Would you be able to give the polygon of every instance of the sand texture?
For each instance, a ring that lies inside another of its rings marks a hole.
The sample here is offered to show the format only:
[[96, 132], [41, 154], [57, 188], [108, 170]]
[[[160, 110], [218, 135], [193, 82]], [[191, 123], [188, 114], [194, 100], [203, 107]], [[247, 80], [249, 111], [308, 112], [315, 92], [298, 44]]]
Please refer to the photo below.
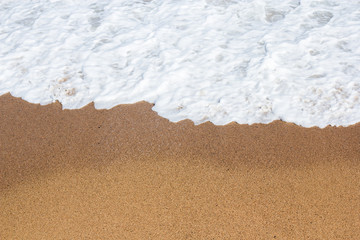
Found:
[[130, 105], [121, 105], [109, 110], [95, 110], [92, 104], [78, 110], [62, 110], [60, 103], [43, 106], [31, 104], [7, 94], [0, 97], [0, 239], [360, 239], [360, 124], [347, 127], [305, 128], [279, 121], [268, 124], [241, 125], [233, 123], [225, 126], [217, 126], [207, 123], [196, 126], [189, 120], [172, 123], [153, 112], [149, 103], [143, 102]]

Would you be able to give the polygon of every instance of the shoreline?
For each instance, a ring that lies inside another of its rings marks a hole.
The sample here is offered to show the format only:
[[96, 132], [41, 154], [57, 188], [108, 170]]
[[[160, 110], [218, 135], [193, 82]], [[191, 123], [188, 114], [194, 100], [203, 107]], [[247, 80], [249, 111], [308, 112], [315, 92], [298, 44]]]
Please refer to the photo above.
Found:
[[346, 127], [306, 128], [290, 123], [276, 121], [269, 124], [240, 125], [234, 122], [220, 127], [208, 122], [195, 126], [189, 119], [174, 124], [151, 110], [152, 104], [144, 102], [126, 105], [119, 105], [109, 110], [96, 110], [92, 104], [78, 110], [62, 110], [60, 103], [41, 106], [5, 94], [0, 97], [0, 170], [0, 204], [3, 208], [0, 215], [1, 226], [0, 238], [5, 239], [29, 238], [33, 239], [50, 238], [114, 238], [195, 239], [284, 238], [307, 238], [355, 239], [360, 236], [360, 216], [356, 213], [360, 211], [360, 123]]

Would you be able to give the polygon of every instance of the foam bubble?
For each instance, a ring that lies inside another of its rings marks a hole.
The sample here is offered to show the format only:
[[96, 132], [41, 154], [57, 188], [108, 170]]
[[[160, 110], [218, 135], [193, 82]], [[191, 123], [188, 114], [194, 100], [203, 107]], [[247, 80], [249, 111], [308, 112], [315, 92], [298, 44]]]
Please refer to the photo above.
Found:
[[359, 3], [351, 1], [329, 0], [311, 1], [289, 0], [285, 1], [255, 0], [232, 1], [228, 0], [190, 0], [172, 1], [156, 0], [88, 1], [84, 2], [40, 0], [36, 1], [1, 1], [0, 6], [0, 94], [9, 93], [34, 103], [48, 104], [57, 100], [61, 102], [64, 108], [80, 108], [94, 100], [96, 108], [110, 108], [121, 103], [132, 103], [143, 100], [155, 103], [154, 110], [174, 122], [188, 118], [197, 124], [208, 121], [221, 125], [234, 121], [241, 123], [266, 123], [279, 119], [308, 127], [315, 126], [324, 127], [328, 125], [345, 126], [360, 122], [360, 48], [358, 43], [360, 28]]

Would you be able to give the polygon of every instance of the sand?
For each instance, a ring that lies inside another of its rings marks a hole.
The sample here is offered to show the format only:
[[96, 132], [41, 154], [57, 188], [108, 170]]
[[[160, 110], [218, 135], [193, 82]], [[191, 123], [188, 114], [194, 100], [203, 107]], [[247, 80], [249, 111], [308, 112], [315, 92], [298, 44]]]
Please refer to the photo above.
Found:
[[92, 104], [78, 110], [62, 110], [60, 103], [43, 106], [31, 104], [7, 94], [0, 97], [0, 239], [360, 239], [360, 124], [347, 127], [305, 128], [279, 121], [268, 124], [241, 125], [234, 123], [224, 126], [217, 126], [207, 123], [196, 126], [189, 120], [172, 123], [153, 112], [151, 104], [144, 102], [128, 105], [121, 105], [109, 110], [95, 110]]

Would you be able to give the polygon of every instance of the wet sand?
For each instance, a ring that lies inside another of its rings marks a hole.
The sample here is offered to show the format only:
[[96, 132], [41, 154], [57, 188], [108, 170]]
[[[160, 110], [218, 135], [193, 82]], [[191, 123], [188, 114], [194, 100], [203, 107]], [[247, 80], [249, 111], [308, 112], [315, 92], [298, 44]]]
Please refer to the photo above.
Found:
[[118, 106], [110, 110], [95, 110], [92, 104], [78, 110], [62, 110], [59, 103], [43, 106], [31, 104], [7, 94], [0, 97], [0, 239], [360, 239], [360, 124], [347, 127], [305, 128], [279, 121], [268, 124], [241, 125], [233, 123], [225, 126], [217, 126], [207, 123], [196, 126], [189, 120], [173, 123], [160, 117], [151, 110], [152, 105], [145, 102]]

